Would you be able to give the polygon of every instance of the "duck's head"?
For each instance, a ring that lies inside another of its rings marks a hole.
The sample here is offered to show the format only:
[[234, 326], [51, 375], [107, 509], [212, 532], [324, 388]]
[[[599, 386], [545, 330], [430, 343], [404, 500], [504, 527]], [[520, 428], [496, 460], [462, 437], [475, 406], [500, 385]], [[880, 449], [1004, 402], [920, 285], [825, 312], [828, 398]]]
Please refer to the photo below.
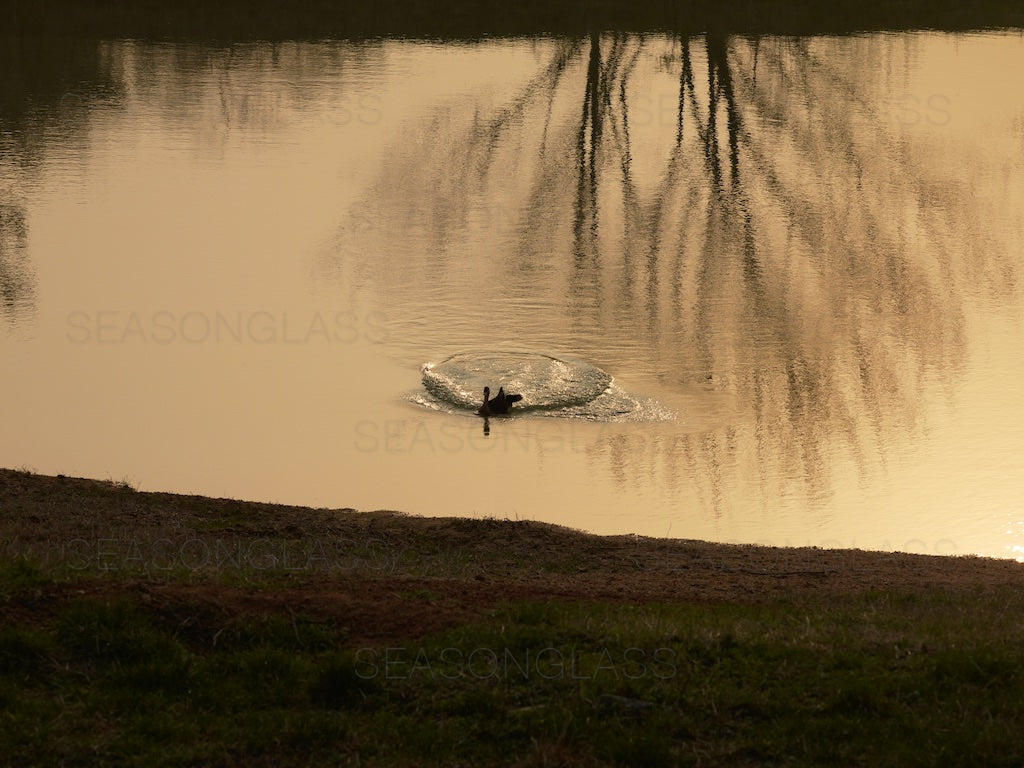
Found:
[[484, 394], [485, 400], [489, 397], [490, 391], [489, 387], [485, 385], [484, 390]]

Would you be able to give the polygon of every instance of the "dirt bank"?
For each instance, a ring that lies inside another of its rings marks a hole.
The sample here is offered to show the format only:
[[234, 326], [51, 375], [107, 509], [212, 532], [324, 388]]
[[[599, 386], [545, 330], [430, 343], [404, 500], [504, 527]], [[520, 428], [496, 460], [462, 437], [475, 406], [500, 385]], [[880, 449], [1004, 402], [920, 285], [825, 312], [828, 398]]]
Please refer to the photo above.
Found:
[[940, 591], [968, 596], [1010, 585], [1024, 587], [1024, 566], [1014, 561], [845, 550], [786, 549], [624, 536], [597, 536], [537, 522], [413, 517], [394, 512], [315, 509], [162, 493], [139, 492], [117, 483], [0, 470], [0, 556], [7, 571], [30, 573], [21, 587], [17, 575], [5, 579], [0, 609], [14, 619], [49, 616], [71, 598], [119, 596], [144, 604], [206, 643], [238, 616], [279, 613], [334, 619], [346, 627], [353, 641], [377, 642], [417, 636], [482, 617], [488, 609], [506, 601], [535, 600], [622, 602], [752, 603], [776, 600], [819, 601], [871, 591], [904, 595]]

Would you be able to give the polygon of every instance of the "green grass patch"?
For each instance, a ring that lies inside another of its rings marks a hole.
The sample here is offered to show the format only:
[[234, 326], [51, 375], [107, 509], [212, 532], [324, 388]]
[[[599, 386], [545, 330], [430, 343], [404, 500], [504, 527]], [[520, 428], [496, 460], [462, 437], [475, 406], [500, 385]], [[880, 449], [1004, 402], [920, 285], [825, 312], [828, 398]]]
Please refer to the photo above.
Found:
[[16, 557], [9, 560], [0, 559], [0, 601], [3, 594], [26, 588], [43, 586], [52, 583], [52, 576], [47, 573], [37, 564], [27, 557]]
[[1019, 622], [1024, 596], [997, 590], [964, 599], [937, 593], [910, 598], [880, 593], [839, 600], [742, 606], [560, 604], [529, 602], [500, 607], [478, 621], [421, 639], [383, 645], [352, 645], [335, 625], [297, 615], [258, 617], [237, 621], [212, 644], [195, 645], [143, 603], [86, 600], [68, 604], [49, 623], [7, 625], [0, 632], [0, 746], [10, 764], [287, 765], [685, 765], [706, 763], [744, 765], [895, 765], [1018, 764], [1024, 757], [1024, 631]]

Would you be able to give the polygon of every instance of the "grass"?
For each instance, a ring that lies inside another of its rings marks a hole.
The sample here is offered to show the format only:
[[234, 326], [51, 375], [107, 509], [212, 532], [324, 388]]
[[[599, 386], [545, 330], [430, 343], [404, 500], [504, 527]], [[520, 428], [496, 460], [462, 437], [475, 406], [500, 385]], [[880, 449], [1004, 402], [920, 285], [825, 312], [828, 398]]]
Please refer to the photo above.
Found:
[[[1017, 765], [1024, 761], [1024, 594], [1019, 563], [860, 552], [800, 551], [594, 536], [529, 522], [420, 519], [381, 513], [317, 510], [142, 492], [114, 483], [0, 471], [0, 765], [436, 766], [889, 765]], [[214, 568], [167, 557], [156, 541], [280, 545], [319, 541], [339, 567], [290, 570], [247, 557]], [[87, 543], [68, 555], [67, 541]]]
[[836, 604], [614, 606], [586, 603], [515, 603], [496, 608], [483, 620], [408, 642], [354, 647], [339, 629], [307, 617], [250, 619], [212, 645], [197, 646], [142, 605], [121, 601], [74, 601], [48, 621], [8, 624], [0, 634], [0, 750], [8, 764], [291, 765], [666, 765], [670, 764], [789, 765], [1014, 765], [1024, 758], [1024, 629], [1012, 616], [1022, 615], [1024, 596], [1008, 591], [966, 603], [937, 596], [912, 600], [889, 593], [868, 594]]

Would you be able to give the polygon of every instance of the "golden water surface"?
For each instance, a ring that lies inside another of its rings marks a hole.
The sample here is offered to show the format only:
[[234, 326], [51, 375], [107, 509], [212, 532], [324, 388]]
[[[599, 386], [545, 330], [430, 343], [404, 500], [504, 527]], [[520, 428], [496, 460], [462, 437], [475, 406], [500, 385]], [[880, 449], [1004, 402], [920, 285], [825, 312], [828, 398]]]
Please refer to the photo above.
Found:
[[[1024, 557], [1024, 407], [1021, 275], [1024, 263], [1024, 41], [1018, 33], [916, 34], [794, 39], [602, 35], [580, 40], [514, 39], [467, 44], [396, 41], [214, 45], [111, 42], [38, 52], [50, 63], [7, 78], [0, 118], [0, 466], [130, 481], [140, 488], [324, 506], [544, 520], [602, 533]], [[525, 415], [492, 423], [489, 436], [473, 414], [436, 412], [415, 405], [421, 366], [460, 352], [505, 350], [573, 357], [604, 369], [622, 388], [675, 414], [667, 421], [598, 421]]]

